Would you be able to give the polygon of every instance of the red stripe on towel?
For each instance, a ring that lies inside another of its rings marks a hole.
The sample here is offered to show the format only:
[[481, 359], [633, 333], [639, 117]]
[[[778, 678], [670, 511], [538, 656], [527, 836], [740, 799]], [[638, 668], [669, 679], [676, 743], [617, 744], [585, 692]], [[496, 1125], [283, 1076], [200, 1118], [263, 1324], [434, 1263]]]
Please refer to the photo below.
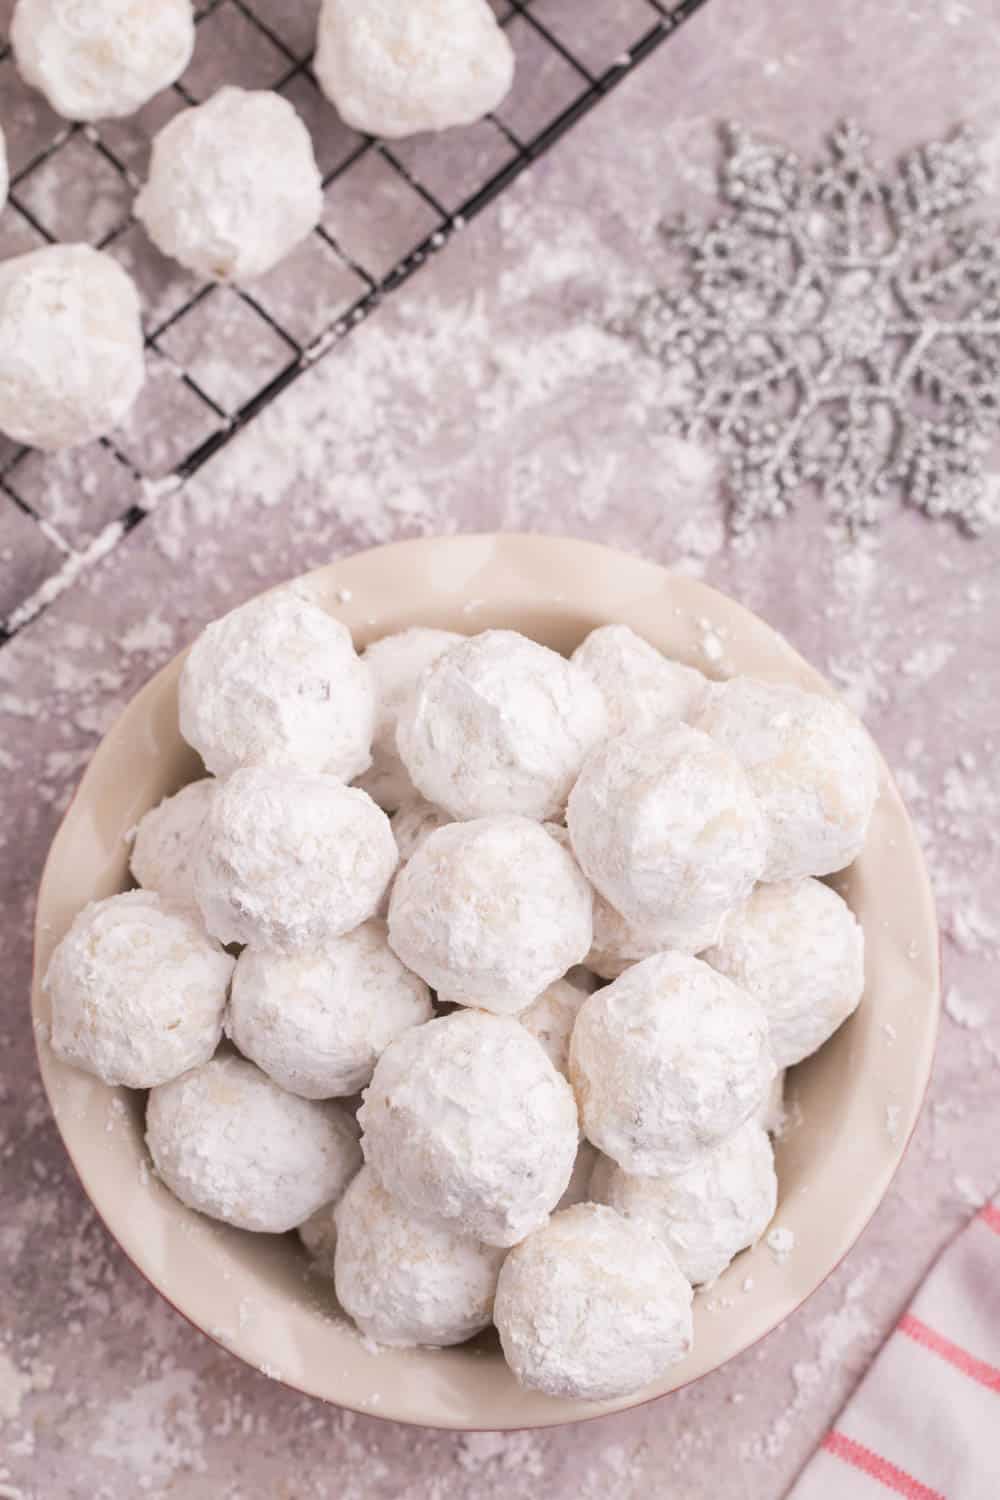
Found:
[[933, 1329], [911, 1314], [905, 1314], [897, 1326], [899, 1331], [948, 1362], [970, 1378], [994, 1392], [1000, 1393], [1000, 1369], [974, 1356]]
[[948, 1500], [938, 1491], [930, 1488], [871, 1450], [836, 1430], [830, 1430], [821, 1446], [829, 1453], [874, 1479], [886, 1488], [908, 1500]]
[[1000, 1208], [990, 1204], [982, 1209], [978, 1217], [985, 1225], [1000, 1236]]

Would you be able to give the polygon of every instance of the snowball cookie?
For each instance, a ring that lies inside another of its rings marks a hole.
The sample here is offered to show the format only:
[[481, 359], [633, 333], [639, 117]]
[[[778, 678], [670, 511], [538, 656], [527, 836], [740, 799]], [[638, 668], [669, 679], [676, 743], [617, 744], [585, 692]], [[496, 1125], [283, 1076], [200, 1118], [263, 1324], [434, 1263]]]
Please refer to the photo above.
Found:
[[17, 0], [11, 23], [10, 38], [19, 71], [26, 82], [42, 92], [55, 112], [73, 121], [92, 121], [131, 115], [178, 78], [190, 60], [196, 40], [192, 0]]
[[319, 949], [298, 955], [279, 954], [249, 946], [240, 955], [234, 975], [225, 1031], [238, 1048], [282, 1087], [305, 1098], [345, 1097], [357, 1092], [369, 1082], [377, 1058], [393, 1038], [411, 1026], [420, 1025], [434, 1015], [429, 990], [422, 980], [405, 968], [388, 946], [384, 922], [370, 921]]
[[145, 378], [139, 297], [133, 280], [110, 255], [83, 244], [57, 244], [0, 262], [0, 431], [14, 441], [52, 452], [94, 440], [121, 421], [132, 405]]
[[1, 211], [7, 199], [9, 183], [9, 177], [5, 137], [2, 127], [0, 127], [0, 209]]
[[510, 630], [490, 630], [450, 649], [421, 676], [417, 690], [400, 714], [397, 735], [398, 750], [414, 784], [424, 796], [459, 820], [510, 812], [541, 820], [559, 816], [588, 751], [607, 735], [607, 721], [601, 694], [586, 673], [551, 650]]
[[440, 1000], [503, 1013], [522, 1011], [546, 988], [588, 953], [592, 936], [592, 892], [572, 857], [536, 823], [517, 817], [496, 817], [446, 825], [426, 838], [396, 878], [389, 904], [389, 941], [396, 954], [438, 992]]
[[604, 697], [610, 735], [670, 727], [687, 720], [702, 707], [710, 687], [709, 681], [700, 671], [669, 659], [628, 627], [618, 624], [603, 626], [593, 630], [573, 653], [571, 659], [591, 676]]
[[342, 1160], [344, 1170], [335, 1196], [301, 1223], [296, 1232], [311, 1261], [312, 1268], [322, 1276], [332, 1278], [334, 1274], [334, 1261], [337, 1237], [335, 1211], [349, 1183], [361, 1169], [363, 1160], [360, 1143], [360, 1133], [354, 1116], [348, 1113], [345, 1104], [338, 1107], [353, 1141], [353, 1149], [348, 1149], [346, 1142]]
[[417, 1216], [438, 1216], [461, 1225], [462, 1231], [491, 1245], [512, 1246], [543, 1221], [567, 1186], [577, 1152], [578, 1122], [572, 1091], [535, 1040], [516, 1020], [482, 1011], [458, 1011], [403, 1033], [387, 1047], [377, 1063], [359, 1115], [365, 1159], [388, 1191]]
[[305, 1100], [285, 1092], [242, 1057], [222, 1054], [149, 1092], [146, 1120], [146, 1141], [160, 1180], [187, 1206], [241, 1229], [280, 1234], [297, 1227], [320, 1207], [339, 1195], [355, 1168], [358, 1145], [347, 1114], [336, 1104]]
[[[598, 979], [615, 979], [633, 963], [661, 949], [666, 945], [656, 937], [647, 937], [631, 926], [594, 890], [593, 895], [593, 943], [586, 959], [586, 966], [575, 966], [573, 973], [566, 975], [589, 993], [598, 986]], [[544, 828], [560, 845], [572, 853], [572, 846], [568, 829], [553, 822], [545, 822]]]
[[396, 749], [396, 728], [400, 710], [412, 695], [423, 671], [453, 645], [465, 638], [451, 631], [415, 627], [371, 643], [365, 650], [362, 658], [371, 672], [375, 692], [376, 712], [371, 768], [359, 779], [359, 784], [387, 811], [394, 811], [415, 797], [414, 788]]
[[[396, 841], [401, 867], [406, 864], [416, 850], [431, 833], [453, 821], [450, 817], [412, 792], [409, 798], [390, 818], [393, 834]], [[388, 913], [392, 887], [389, 887], [377, 914], [386, 919]], [[362, 787], [365, 783], [365, 778], [361, 778], [356, 784]]]
[[452, 821], [446, 814], [418, 796], [414, 796], [401, 806], [391, 819], [393, 833], [396, 841], [401, 863], [406, 864], [429, 835]]
[[386, 1192], [371, 1169], [365, 1166], [352, 1182], [334, 1212], [337, 1230], [334, 1270], [337, 1299], [364, 1336], [392, 1347], [446, 1346], [464, 1342], [489, 1325], [503, 1250], [477, 1241], [443, 1220], [420, 1220]]
[[204, 823], [195, 866], [195, 895], [207, 930], [221, 941], [243, 943], [286, 952], [314, 951], [374, 916], [398, 861], [389, 821], [364, 792], [344, 786], [333, 777], [288, 769], [249, 767], [235, 772], [218, 786]]
[[[670, 943], [657, 933], [648, 933], [630, 923], [595, 891], [593, 907], [593, 944], [586, 961], [588, 967], [603, 979], [615, 979], [635, 963], [670, 946], [685, 950], [699, 946], [703, 931], [697, 924], [691, 930], [677, 931], [668, 935], [676, 940]], [[713, 924], [713, 934], [717, 927]]]
[[660, 946], [696, 952], [714, 942], [723, 917], [748, 896], [763, 868], [766, 855], [765, 821], [739, 761], [695, 729], [680, 727], [609, 739], [588, 756], [568, 803], [568, 823], [575, 857], [600, 894], [631, 925], [657, 938]]
[[368, 669], [356, 654], [348, 629], [315, 604], [285, 589], [252, 599], [206, 627], [193, 644], [184, 663], [179, 688], [180, 731], [215, 775], [224, 776], [246, 765], [292, 766], [302, 770], [329, 773], [347, 782], [369, 766], [374, 719], [374, 691]]
[[771, 1049], [779, 1069], [794, 1065], [820, 1047], [858, 1006], [864, 987], [864, 939], [862, 929], [844, 900], [826, 885], [812, 878], [758, 886], [744, 906], [728, 918], [721, 941], [703, 955], [706, 961], [758, 999], [768, 1018]]
[[661, 1376], [690, 1351], [692, 1340], [691, 1289], [662, 1240], [609, 1207], [584, 1203], [556, 1214], [509, 1254], [500, 1273], [493, 1314], [506, 1360], [520, 1384], [552, 1396], [605, 1401], [630, 1395]]
[[776, 881], [828, 874], [846, 867], [862, 850], [878, 790], [878, 765], [872, 742], [863, 727], [840, 701], [804, 691], [794, 685], [766, 683], [742, 676], [717, 687], [698, 718], [698, 726], [738, 758], [745, 767], [767, 822], [769, 849], [762, 879]]
[[194, 861], [202, 826], [217, 785], [214, 778], [209, 777], [190, 783], [175, 794], [164, 799], [141, 818], [136, 828], [130, 859], [130, 872], [141, 887], [158, 893], [176, 904], [197, 910], [194, 892]]
[[696, 1286], [712, 1281], [724, 1271], [735, 1255], [757, 1241], [774, 1215], [777, 1201], [777, 1183], [771, 1144], [765, 1131], [751, 1119], [720, 1143], [706, 1151], [683, 1173], [664, 1177], [632, 1176], [616, 1167], [609, 1177], [607, 1203], [626, 1217], [638, 1221], [665, 1241], [682, 1273]]
[[360, 131], [389, 139], [471, 123], [495, 109], [511, 88], [514, 66], [514, 52], [485, 0], [423, 0], [417, 5], [401, 0], [324, 0], [320, 14], [314, 70], [322, 91], [333, 101], [345, 123]]
[[196, 274], [220, 281], [243, 282], [268, 272], [317, 226], [322, 210], [322, 184], [308, 131], [291, 104], [277, 93], [224, 86], [207, 100], [176, 115], [154, 136], [148, 180], [135, 200], [134, 211], [159, 249]]
[[162, 1084], [211, 1057], [220, 1039], [228, 986], [234, 962], [182, 909], [172, 907], [153, 892], [131, 891], [89, 904], [80, 912], [52, 955], [43, 985], [51, 1004], [51, 1045], [59, 1057], [110, 1084], [142, 1089]]
[[694, 1164], [701, 1151], [718, 1143], [748, 1119], [764, 1098], [776, 1070], [767, 1042], [767, 1018], [759, 1002], [699, 959], [667, 951], [636, 964], [612, 984], [589, 997], [580, 1010], [571, 1038], [570, 1072], [587, 1138], [629, 1173], [652, 1176], [682, 1171]]
[[541, 1045], [555, 1068], [568, 1077], [569, 1046], [571, 1035], [578, 1012], [592, 990], [567, 977], [552, 983], [525, 1009], [519, 1013], [518, 1019]]
[[752, 1117], [768, 1134], [778, 1136], [782, 1134], [786, 1119], [784, 1095], [787, 1070], [782, 1069], [776, 1075], [764, 1099]]

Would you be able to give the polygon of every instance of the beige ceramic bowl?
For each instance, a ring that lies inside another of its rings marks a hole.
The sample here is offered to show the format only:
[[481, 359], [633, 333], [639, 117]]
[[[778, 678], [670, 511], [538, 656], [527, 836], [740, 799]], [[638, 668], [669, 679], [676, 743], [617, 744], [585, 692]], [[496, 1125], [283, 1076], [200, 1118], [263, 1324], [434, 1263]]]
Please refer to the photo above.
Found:
[[[855, 1241], [885, 1192], [918, 1115], [930, 1068], [939, 1008], [937, 939], [931, 893], [915, 837], [897, 790], [883, 767], [881, 793], [866, 850], [838, 884], [865, 928], [867, 988], [861, 1008], [822, 1051], [795, 1070], [790, 1091], [802, 1120], [776, 1148], [781, 1198], [775, 1223], [794, 1233], [794, 1249], [782, 1264], [763, 1243], [739, 1258], [707, 1297], [696, 1298], [694, 1350], [686, 1360], [634, 1398], [597, 1404], [552, 1399], [517, 1388], [492, 1337], [445, 1351], [372, 1351], [341, 1319], [323, 1285], [308, 1277], [297, 1238], [253, 1235], [216, 1224], [181, 1206], [151, 1174], [143, 1148], [143, 1096], [104, 1086], [55, 1059], [44, 1040], [50, 1010], [39, 985], [52, 949], [82, 905], [128, 886], [126, 834], [145, 810], [201, 772], [199, 761], [178, 735], [176, 659], [144, 687], [100, 744], [55, 840], [44, 872], [38, 905], [33, 1003], [43, 1078], [67, 1149], [95, 1207], [134, 1264], [177, 1309], [221, 1345], [280, 1381], [337, 1404], [401, 1420], [450, 1428], [508, 1429], [578, 1420], [658, 1396], [712, 1370], [772, 1329], [814, 1291]], [[566, 652], [599, 623], [624, 622], [671, 655], [721, 676], [742, 671], [828, 693], [828, 686], [773, 630], [735, 603], [704, 586], [627, 555], [572, 540], [512, 535], [423, 540], [390, 546], [334, 563], [308, 576], [301, 584], [353, 630], [358, 645], [411, 624], [473, 632], [491, 626], [512, 627]]]

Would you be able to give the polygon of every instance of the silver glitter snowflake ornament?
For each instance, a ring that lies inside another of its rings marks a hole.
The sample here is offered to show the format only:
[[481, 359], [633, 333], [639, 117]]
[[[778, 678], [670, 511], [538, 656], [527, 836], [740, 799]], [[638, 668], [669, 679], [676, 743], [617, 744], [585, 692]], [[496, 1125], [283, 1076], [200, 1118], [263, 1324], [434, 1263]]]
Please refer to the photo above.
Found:
[[726, 464], [733, 529], [784, 515], [807, 492], [819, 493], [833, 515], [854, 529], [874, 522], [890, 489], [929, 516], [953, 518], [969, 531], [981, 530], [988, 519], [984, 456], [998, 429], [1000, 382], [1000, 261], [993, 231], [969, 222], [967, 212], [980, 195], [978, 153], [968, 133], [912, 151], [885, 177], [876, 173], [867, 135], [852, 122], [833, 133], [829, 160], [816, 166], [735, 126], [728, 129], [720, 192], [731, 209], [707, 228], [682, 225], [665, 231], [685, 256], [686, 284], [653, 292], [617, 329], [656, 357], [668, 371], [670, 425], [690, 438], [713, 432]]

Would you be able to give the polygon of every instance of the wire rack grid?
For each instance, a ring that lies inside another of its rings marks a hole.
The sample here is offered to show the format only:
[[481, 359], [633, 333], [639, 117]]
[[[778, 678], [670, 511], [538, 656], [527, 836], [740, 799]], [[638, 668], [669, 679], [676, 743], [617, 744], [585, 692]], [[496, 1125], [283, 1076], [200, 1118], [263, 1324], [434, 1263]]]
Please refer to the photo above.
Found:
[[[310, 66], [318, 0], [196, 0], [198, 38], [192, 62], [179, 81], [130, 118], [91, 125], [67, 124], [21, 82], [5, 39], [11, 0], [0, 0], [0, 117], [7, 139], [11, 197], [0, 218], [0, 259], [59, 241], [86, 241], [113, 254], [137, 281], [144, 308], [147, 380], [127, 421], [101, 441], [51, 456], [0, 439], [0, 645], [36, 616], [70, 579], [143, 521], [162, 488], [189, 477], [301, 373], [344, 337], [682, 24], [705, 0], [489, 0], [516, 53], [515, 84], [496, 113], [465, 129], [386, 143], [348, 129], [319, 91]], [[324, 213], [313, 234], [273, 271], [244, 288], [201, 282], [157, 252], [130, 213], [134, 193], [145, 177], [152, 137], [179, 110], [208, 98], [223, 83], [274, 89], [294, 104], [310, 130], [324, 184]]]

